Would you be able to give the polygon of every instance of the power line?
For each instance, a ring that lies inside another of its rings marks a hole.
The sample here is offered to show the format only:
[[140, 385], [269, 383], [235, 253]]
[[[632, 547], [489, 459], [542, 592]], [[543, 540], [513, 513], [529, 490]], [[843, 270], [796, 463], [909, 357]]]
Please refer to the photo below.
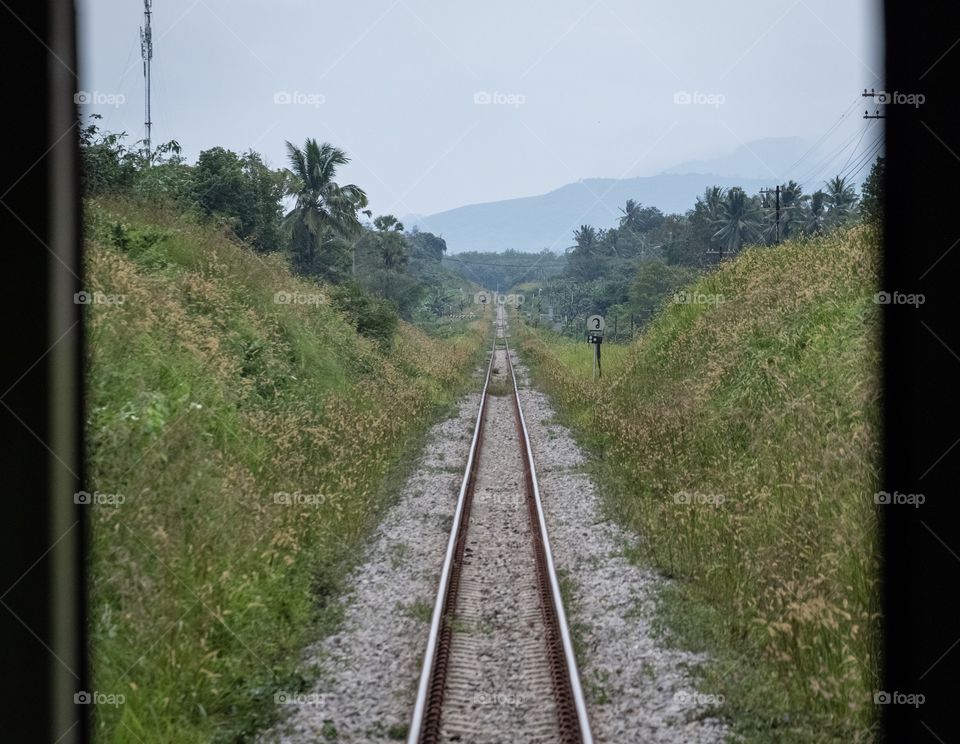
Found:
[[882, 147], [878, 147], [871, 157], [864, 161], [864, 162], [851, 177], [851, 180], [855, 180], [856, 177], [862, 170], [867, 164], [871, 164], [875, 161], [875, 157], [879, 152]]
[[849, 164], [849, 163], [864, 137], [869, 126], [869, 121], [863, 128], [860, 139], [858, 140], [857, 144], [851, 152], [844, 164], [839, 171], [843, 172]]
[[880, 149], [884, 143], [884, 136], [881, 132], [870, 144], [865, 150], [865, 156], [861, 156], [857, 161], [851, 164], [848, 171], [854, 169], [861, 161], [865, 157], [869, 157], [874, 152]]
[[854, 132], [854, 134], [845, 142], [831, 152], [829, 156], [807, 169], [802, 176], [798, 177], [798, 181], [805, 186], [816, 180], [823, 171], [827, 168], [852, 145], [857, 140], [858, 132]]
[[861, 96], [857, 95], [853, 99], [844, 112], [834, 124], [806, 151], [791, 165], [787, 168], [787, 172], [791, 172], [801, 164], [804, 159], [808, 156], [821, 144], [826, 140], [829, 136], [842, 122], [851, 112], [857, 104]]
[[872, 153], [879, 149], [882, 145], [883, 137], [882, 133], [873, 140], [848, 168], [840, 173], [841, 177], [844, 177], [870, 157]]
[[883, 135], [879, 135], [858, 160], [851, 165], [851, 170], [856, 169], [855, 173], [849, 173], [845, 175], [840, 176], [852, 180], [859, 173], [866, 164], [872, 162], [877, 153], [883, 148]]
[[[800, 182], [804, 188], [812, 186], [833, 163], [845, 151], [857, 140], [857, 133], [853, 133], [855, 134], [843, 145], [839, 148], [827, 159], [818, 166], [809, 171]], [[852, 152], [856, 152], [856, 147], [860, 145], [858, 140]], [[859, 137], [862, 141], [863, 134]]]

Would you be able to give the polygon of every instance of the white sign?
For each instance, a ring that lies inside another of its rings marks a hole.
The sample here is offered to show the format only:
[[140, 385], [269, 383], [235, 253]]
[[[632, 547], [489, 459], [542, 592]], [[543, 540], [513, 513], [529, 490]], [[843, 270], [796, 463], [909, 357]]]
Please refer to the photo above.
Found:
[[595, 331], [604, 331], [604, 320], [602, 316], [598, 315], [592, 315], [587, 320], [587, 330], [592, 332]]

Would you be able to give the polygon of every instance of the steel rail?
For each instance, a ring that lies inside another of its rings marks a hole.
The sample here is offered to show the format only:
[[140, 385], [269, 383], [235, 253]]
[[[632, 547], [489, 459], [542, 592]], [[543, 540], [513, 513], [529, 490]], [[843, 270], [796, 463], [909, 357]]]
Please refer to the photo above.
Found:
[[[592, 744], [593, 740], [588, 718], [585, 699], [579, 677], [579, 673], [552, 554], [530, 439], [520, 400], [519, 389], [508, 346], [505, 339], [506, 354], [514, 389], [514, 404], [525, 455], [525, 476], [538, 529], [533, 530], [535, 539], [540, 541], [541, 554], [538, 558], [538, 569], [545, 571], [549, 586], [549, 597], [545, 603], [545, 621], [550, 625], [553, 621], [550, 612], [555, 616], [556, 629], [559, 633], [562, 649], [563, 663], [566, 673], [565, 679], [554, 680], [558, 696], [572, 696], [576, 714], [576, 726], [582, 744]], [[572, 722], [561, 722], [568, 725]]]
[[407, 740], [408, 744], [418, 744], [426, 713], [429, 694], [436, 664], [441, 632], [444, 625], [443, 618], [449, 598], [448, 590], [454, 570], [455, 557], [460, 543], [464, 513], [468, 512], [475, 478], [483, 426], [487, 405], [487, 392], [496, 354], [497, 340], [495, 333], [472, 440], [458, 498], [434, 607], [425, 655], [419, 683], [416, 701]]

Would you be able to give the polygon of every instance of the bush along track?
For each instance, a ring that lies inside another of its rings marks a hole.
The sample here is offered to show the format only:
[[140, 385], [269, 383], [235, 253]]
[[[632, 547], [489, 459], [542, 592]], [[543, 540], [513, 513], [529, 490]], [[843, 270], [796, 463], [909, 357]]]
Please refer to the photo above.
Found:
[[[114, 200], [87, 205], [86, 320], [89, 352], [88, 401], [91, 650], [94, 688], [124, 702], [94, 707], [96, 740], [115, 742], [194, 742], [247, 740], [271, 722], [277, 692], [308, 689], [294, 667], [305, 645], [336, 626], [342, 576], [390, 497], [384, 486], [405, 448], [417, 445], [431, 423], [454, 401], [486, 346], [487, 323], [463, 324], [459, 334], [439, 341], [402, 322], [387, 335], [375, 309], [351, 305], [349, 295], [291, 275], [278, 256], [260, 256], [218, 231], [180, 214]], [[360, 335], [364, 323], [378, 332]]]
[[592, 382], [589, 346], [526, 328], [522, 350], [538, 382], [550, 395], [592, 453], [610, 515], [638, 536], [635, 557], [678, 579], [661, 599], [663, 629], [692, 650], [709, 650], [714, 659], [704, 673], [704, 689], [725, 696], [724, 713], [747, 742], [866, 742], [876, 736], [878, 718], [872, 695], [879, 687], [879, 587], [878, 508], [873, 497], [879, 486], [879, 309], [874, 300], [878, 279], [879, 235], [870, 227], [857, 227], [771, 248], [752, 248], [674, 297], [630, 347], [605, 346], [603, 385]]

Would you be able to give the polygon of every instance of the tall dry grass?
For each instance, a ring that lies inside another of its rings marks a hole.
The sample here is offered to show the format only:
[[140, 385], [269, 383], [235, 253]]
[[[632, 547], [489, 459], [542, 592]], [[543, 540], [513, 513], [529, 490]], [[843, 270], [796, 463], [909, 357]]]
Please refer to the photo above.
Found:
[[386, 480], [440, 410], [452, 401], [485, 344], [480, 327], [440, 342], [402, 323], [389, 351], [355, 332], [338, 310], [320, 298], [316, 304], [276, 303], [276, 292], [324, 295], [325, 287], [291, 276], [277, 256], [263, 257], [182, 215], [115, 202], [88, 205], [87, 290], [122, 297], [122, 304], [92, 304], [88, 309], [88, 491], [122, 495], [122, 505], [91, 505], [91, 627], [93, 678], [97, 691], [125, 695], [124, 705], [95, 707], [96, 739], [113, 742], [189, 742], [247, 740], [272, 719], [275, 692], [302, 690], [307, 683], [295, 665], [305, 643], [335, 626], [342, 579], [390, 497]]
[[713, 611], [672, 614], [674, 623], [710, 624], [687, 633], [719, 647], [727, 661], [713, 669], [711, 683], [727, 695], [729, 713], [751, 741], [868, 741], [876, 732], [877, 716], [871, 693], [879, 687], [879, 581], [878, 513], [872, 497], [879, 487], [879, 310], [872, 300], [878, 284], [879, 236], [869, 228], [860, 227], [810, 240], [750, 250], [691, 287], [693, 294], [723, 298], [714, 304], [669, 304], [627, 353], [617, 356], [603, 386], [590, 381], [589, 371], [568, 363], [571, 346], [528, 330], [523, 348], [540, 382], [549, 390], [599, 458], [611, 512], [638, 535], [641, 554], [668, 575], [679, 578], [688, 609], [703, 605]]

